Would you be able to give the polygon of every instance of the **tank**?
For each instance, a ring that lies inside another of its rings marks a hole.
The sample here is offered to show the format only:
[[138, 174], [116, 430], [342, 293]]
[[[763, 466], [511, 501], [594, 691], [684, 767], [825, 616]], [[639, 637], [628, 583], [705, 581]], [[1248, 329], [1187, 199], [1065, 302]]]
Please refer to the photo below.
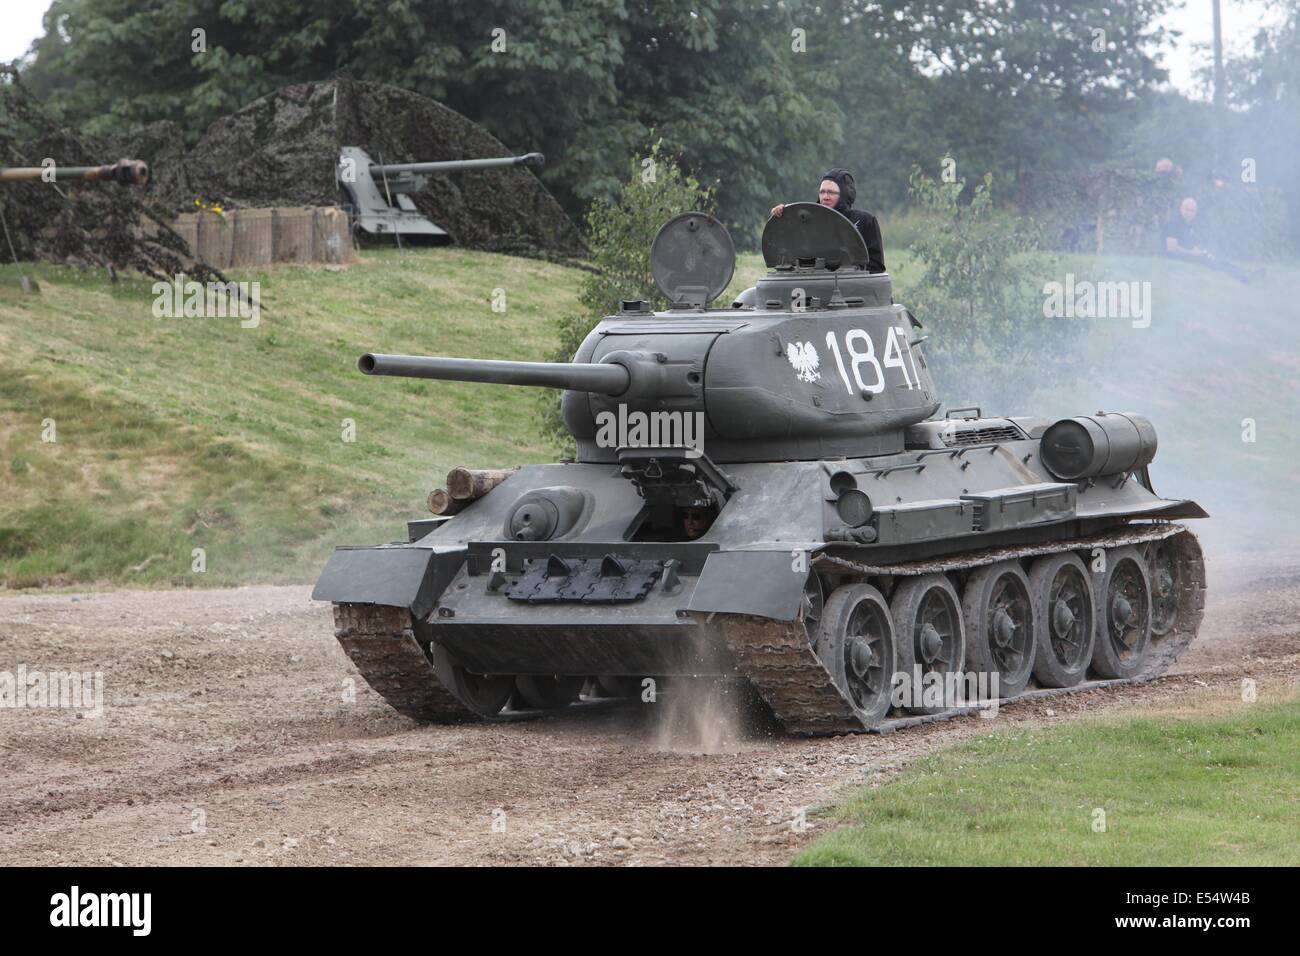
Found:
[[404, 542], [336, 549], [315, 588], [315, 599], [333, 602], [337, 637], [366, 680], [398, 710], [421, 721], [567, 706], [593, 695], [635, 692], [645, 699], [679, 679], [719, 681], [751, 691], [791, 734], [831, 734], [887, 729], [1021, 696], [1151, 678], [1165, 671], [1195, 636], [1204, 607], [1205, 573], [1198, 540], [1179, 520], [1207, 517], [1195, 502], [1158, 496], [1149, 471], [1158, 445], [1154, 426], [1138, 413], [1103, 412], [1057, 421], [1031, 416], [984, 416], [978, 408], [941, 410], [917, 317], [893, 298], [889, 275], [867, 273], [867, 248], [847, 218], [816, 204], [798, 203], [767, 224], [761, 245], [769, 272], [725, 308], [708, 307], [731, 282], [735, 251], [724, 227], [709, 215], [690, 212], [663, 225], [652, 247], [652, 271], [670, 309], [627, 300], [588, 335], [570, 364], [367, 354], [358, 363], [363, 374], [561, 388], [563, 418], [577, 445], [574, 459], [461, 476], [430, 496], [436, 516], [410, 521]]
[[425, 188], [428, 176], [473, 170], [486, 170], [522, 166], [540, 170], [545, 162], [543, 154], [536, 152], [514, 156], [415, 163], [377, 164], [363, 148], [345, 145], [341, 150], [336, 177], [344, 206], [350, 211], [354, 225], [365, 233], [377, 236], [422, 237], [436, 241], [451, 241], [450, 235], [419, 212], [410, 196]]

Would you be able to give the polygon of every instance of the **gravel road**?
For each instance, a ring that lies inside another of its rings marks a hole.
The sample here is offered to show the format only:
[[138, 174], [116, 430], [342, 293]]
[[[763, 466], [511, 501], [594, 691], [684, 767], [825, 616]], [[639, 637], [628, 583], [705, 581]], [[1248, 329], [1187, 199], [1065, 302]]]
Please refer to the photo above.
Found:
[[251, 587], [228, 590], [99, 592], [0, 597], [0, 670], [102, 672], [104, 683], [102, 715], [38, 707], [0, 708], [0, 860], [41, 864], [780, 864], [827, 825], [813, 815], [802, 829], [800, 816], [845, 789], [880, 784], [916, 756], [995, 728], [1056, 723], [1089, 715], [1227, 709], [1241, 705], [1241, 678], [1256, 679], [1260, 701], [1292, 692], [1300, 678], [1300, 558], [1240, 559], [1211, 567], [1211, 597], [1203, 632], [1170, 676], [1154, 683], [1005, 706], [993, 721], [970, 717], [893, 734], [809, 740], [742, 732], [721, 734], [666, 705], [615, 704], [533, 720], [421, 727], [395, 714], [364, 684], [334, 640], [328, 607], [311, 603], [307, 587]]

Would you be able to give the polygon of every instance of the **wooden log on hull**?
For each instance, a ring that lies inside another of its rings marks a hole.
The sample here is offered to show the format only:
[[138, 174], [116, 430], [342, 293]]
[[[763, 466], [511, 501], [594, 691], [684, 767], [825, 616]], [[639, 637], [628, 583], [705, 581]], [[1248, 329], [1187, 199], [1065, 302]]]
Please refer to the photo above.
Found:
[[453, 499], [460, 501], [474, 500], [486, 494], [513, 474], [518, 468], [476, 470], [457, 467], [451, 470], [447, 476], [447, 490]]
[[437, 488], [428, 495], [427, 504], [430, 512], [436, 515], [454, 515], [464, 508], [470, 501], [460, 501], [452, 498], [446, 489]]

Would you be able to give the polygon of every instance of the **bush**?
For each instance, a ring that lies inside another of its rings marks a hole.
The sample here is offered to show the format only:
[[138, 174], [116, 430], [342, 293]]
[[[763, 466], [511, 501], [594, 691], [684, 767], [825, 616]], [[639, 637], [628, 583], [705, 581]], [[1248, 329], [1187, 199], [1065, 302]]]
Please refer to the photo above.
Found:
[[[586, 218], [587, 237], [594, 269], [583, 281], [579, 296], [582, 311], [558, 319], [559, 344], [550, 359], [559, 362], [571, 362], [583, 340], [601, 319], [617, 310], [622, 299], [645, 299], [656, 309], [666, 309], [669, 304], [654, 284], [649, 261], [650, 245], [659, 228], [671, 217], [687, 211], [715, 211], [714, 185], [703, 185], [685, 171], [659, 140], [653, 143], [645, 156], [634, 156], [629, 160], [627, 177], [614, 204], [593, 203]], [[541, 411], [544, 431], [566, 449], [573, 445], [560, 413], [560, 392], [544, 391]]]
[[1014, 403], [1024, 401], [1036, 387], [1048, 381], [1059, 382], [1072, 363], [1079, 324], [1044, 319], [1042, 290], [1046, 267], [1031, 225], [994, 208], [991, 173], [971, 191], [969, 204], [959, 201], [966, 182], [938, 183], [913, 167], [909, 188], [920, 212], [911, 249], [925, 271], [910, 293], [909, 307], [932, 333], [926, 346], [932, 372], [949, 407], [976, 402], [998, 414], [1015, 414]]

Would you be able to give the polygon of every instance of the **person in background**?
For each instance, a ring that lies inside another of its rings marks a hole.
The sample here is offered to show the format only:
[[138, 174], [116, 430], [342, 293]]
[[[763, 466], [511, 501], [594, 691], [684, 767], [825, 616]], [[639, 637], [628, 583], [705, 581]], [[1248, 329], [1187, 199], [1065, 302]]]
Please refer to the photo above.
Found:
[[1195, 198], [1187, 197], [1181, 201], [1178, 211], [1167, 222], [1164, 229], [1165, 251], [1166, 255], [1209, 267], [1227, 273], [1237, 280], [1247, 284], [1259, 276], [1263, 270], [1250, 271], [1244, 270], [1223, 259], [1219, 259], [1206, 248], [1194, 224], [1199, 210]]
[[1182, 168], [1175, 165], [1171, 159], [1167, 158], [1161, 158], [1155, 164], [1154, 171], [1157, 177], [1166, 178], [1175, 181], [1181, 181], [1183, 172]]
[[[879, 223], [875, 216], [864, 210], [854, 209], [853, 204], [856, 199], [856, 182], [851, 172], [844, 168], [834, 167], [823, 174], [819, 188], [818, 199], [820, 204], [834, 209], [853, 222], [865, 242], [868, 252], [868, 272], [881, 273], [886, 271], [883, 252], [883, 241]], [[771, 215], [778, 218], [782, 216], [786, 204], [778, 204], [772, 208]]]
[[1161, 239], [1161, 244], [1163, 248], [1163, 229], [1170, 217], [1176, 214], [1179, 200], [1185, 193], [1181, 183], [1182, 169], [1177, 167], [1170, 158], [1161, 158], [1155, 164], [1147, 198], [1149, 219], [1148, 224]]

